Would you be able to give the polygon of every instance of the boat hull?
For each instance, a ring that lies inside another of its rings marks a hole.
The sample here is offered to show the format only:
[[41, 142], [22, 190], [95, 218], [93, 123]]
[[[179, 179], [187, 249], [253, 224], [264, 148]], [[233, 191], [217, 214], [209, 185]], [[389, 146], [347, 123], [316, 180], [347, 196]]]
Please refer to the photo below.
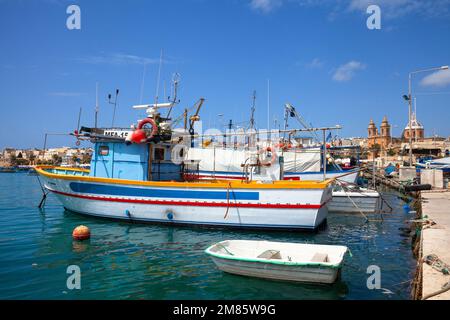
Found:
[[291, 266], [266, 263], [223, 259], [215, 257], [211, 258], [219, 270], [229, 273], [238, 275], [275, 280], [297, 282], [333, 284], [337, 280], [340, 269], [338, 268], [315, 267], [309, 266]]
[[216, 266], [222, 271], [239, 275], [268, 279], [286, 281], [330, 284], [335, 282], [342, 266], [343, 260], [348, 248], [344, 246], [332, 245], [323, 245], [302, 243], [284, 242], [277, 242], [258, 240], [226, 240], [209, 246], [205, 251], [212, 259]]
[[326, 204], [331, 200], [331, 188], [288, 189], [252, 188], [239, 189], [219, 188], [160, 187], [128, 184], [97, 182], [86, 178], [78, 180], [74, 175], [71, 179], [43, 176], [45, 187], [55, 194], [65, 208], [75, 212], [93, 216], [141, 222], [225, 227], [277, 229], [315, 229], [325, 221], [328, 211]]
[[343, 192], [339, 191], [337, 192], [333, 192], [332, 200], [328, 204], [328, 208], [329, 212], [336, 213], [375, 213], [380, 211], [381, 207], [381, 200], [380, 196], [378, 192], [371, 192], [367, 193], [363, 192], [362, 193], [358, 192]]

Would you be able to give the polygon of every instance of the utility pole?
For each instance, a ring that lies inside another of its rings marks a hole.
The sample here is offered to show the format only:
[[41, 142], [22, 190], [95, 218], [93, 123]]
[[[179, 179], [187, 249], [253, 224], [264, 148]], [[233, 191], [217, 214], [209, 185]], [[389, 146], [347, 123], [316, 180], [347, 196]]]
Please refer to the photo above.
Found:
[[412, 78], [412, 73], [409, 73], [408, 90], [408, 100], [409, 120], [409, 166], [412, 166], [412, 159], [413, 155], [412, 150], [412, 118], [412, 92], [411, 94], [412, 88], [411, 82]]

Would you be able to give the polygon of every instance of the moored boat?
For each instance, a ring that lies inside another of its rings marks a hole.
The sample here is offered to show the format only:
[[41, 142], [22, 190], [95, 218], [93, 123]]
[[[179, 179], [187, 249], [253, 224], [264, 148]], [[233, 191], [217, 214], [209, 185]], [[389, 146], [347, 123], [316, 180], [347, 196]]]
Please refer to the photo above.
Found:
[[[159, 112], [159, 108], [172, 108], [177, 100], [168, 103], [134, 106], [135, 109], [145, 109], [148, 116], [129, 129], [108, 128], [104, 129], [82, 127], [73, 134], [78, 139], [88, 140], [95, 143], [90, 170], [47, 166], [36, 166], [36, 172], [43, 178], [45, 188], [56, 195], [66, 209], [87, 215], [133, 221], [172, 224], [197, 225], [228, 227], [274, 229], [316, 229], [325, 221], [328, 212], [326, 204], [331, 200], [331, 181], [287, 181], [267, 180], [226, 181], [222, 180], [196, 181], [191, 180], [190, 162], [178, 157], [190, 143], [184, 141], [184, 136], [177, 135], [171, 127], [171, 119], [162, 117]], [[194, 135], [193, 124], [195, 120], [191, 121], [188, 138]], [[200, 107], [204, 99], [200, 99]]]
[[226, 240], [208, 247], [204, 252], [211, 257], [213, 261], [220, 270], [230, 273], [245, 276], [287, 281], [330, 284], [335, 282], [341, 269], [345, 254], [349, 249], [344, 246], [292, 243], [246, 240]]
[[348, 188], [344, 189], [338, 186], [333, 189], [332, 194], [332, 200], [329, 202], [328, 207], [329, 212], [338, 213], [378, 213], [381, 209], [381, 196], [378, 191], [364, 188]]

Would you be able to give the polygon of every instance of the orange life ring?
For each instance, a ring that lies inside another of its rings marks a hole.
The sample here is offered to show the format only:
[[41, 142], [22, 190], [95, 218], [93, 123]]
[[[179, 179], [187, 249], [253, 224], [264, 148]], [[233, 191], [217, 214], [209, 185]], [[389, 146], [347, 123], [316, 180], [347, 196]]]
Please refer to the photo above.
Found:
[[[134, 130], [131, 134], [126, 140], [129, 142], [137, 143], [140, 144], [140, 143], [144, 143], [149, 139], [150, 139], [156, 135], [158, 131], [158, 128], [154, 119], [150, 118], [147, 118], [140, 121], [136, 130]], [[151, 124], [152, 128], [152, 130], [150, 134], [148, 134], [145, 130], [141, 129], [147, 124]]]
[[151, 124], [152, 128], [152, 132], [151, 133], [147, 138], [148, 139], [150, 139], [156, 135], [158, 131], [158, 128], [154, 119], [150, 118], [146, 118], [142, 120], [141, 120], [138, 125], [138, 130], [141, 130], [145, 124]]

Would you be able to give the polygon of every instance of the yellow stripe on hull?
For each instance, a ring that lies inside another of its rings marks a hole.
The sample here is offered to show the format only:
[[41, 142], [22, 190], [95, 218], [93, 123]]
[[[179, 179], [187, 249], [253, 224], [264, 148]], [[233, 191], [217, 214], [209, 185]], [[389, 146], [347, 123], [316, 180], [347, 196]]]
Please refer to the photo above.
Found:
[[73, 175], [53, 173], [46, 171], [47, 169], [66, 171], [76, 171], [89, 173], [89, 170], [74, 168], [68, 168], [52, 166], [37, 166], [35, 169], [37, 173], [48, 178], [92, 182], [127, 185], [145, 186], [168, 187], [193, 188], [219, 188], [224, 189], [228, 188], [237, 189], [325, 189], [334, 179], [330, 179], [323, 181], [288, 181], [290, 180], [273, 181], [268, 183], [256, 181], [247, 182], [243, 181], [212, 180], [197, 182], [156, 181], [143, 181], [119, 179], [97, 177]]

